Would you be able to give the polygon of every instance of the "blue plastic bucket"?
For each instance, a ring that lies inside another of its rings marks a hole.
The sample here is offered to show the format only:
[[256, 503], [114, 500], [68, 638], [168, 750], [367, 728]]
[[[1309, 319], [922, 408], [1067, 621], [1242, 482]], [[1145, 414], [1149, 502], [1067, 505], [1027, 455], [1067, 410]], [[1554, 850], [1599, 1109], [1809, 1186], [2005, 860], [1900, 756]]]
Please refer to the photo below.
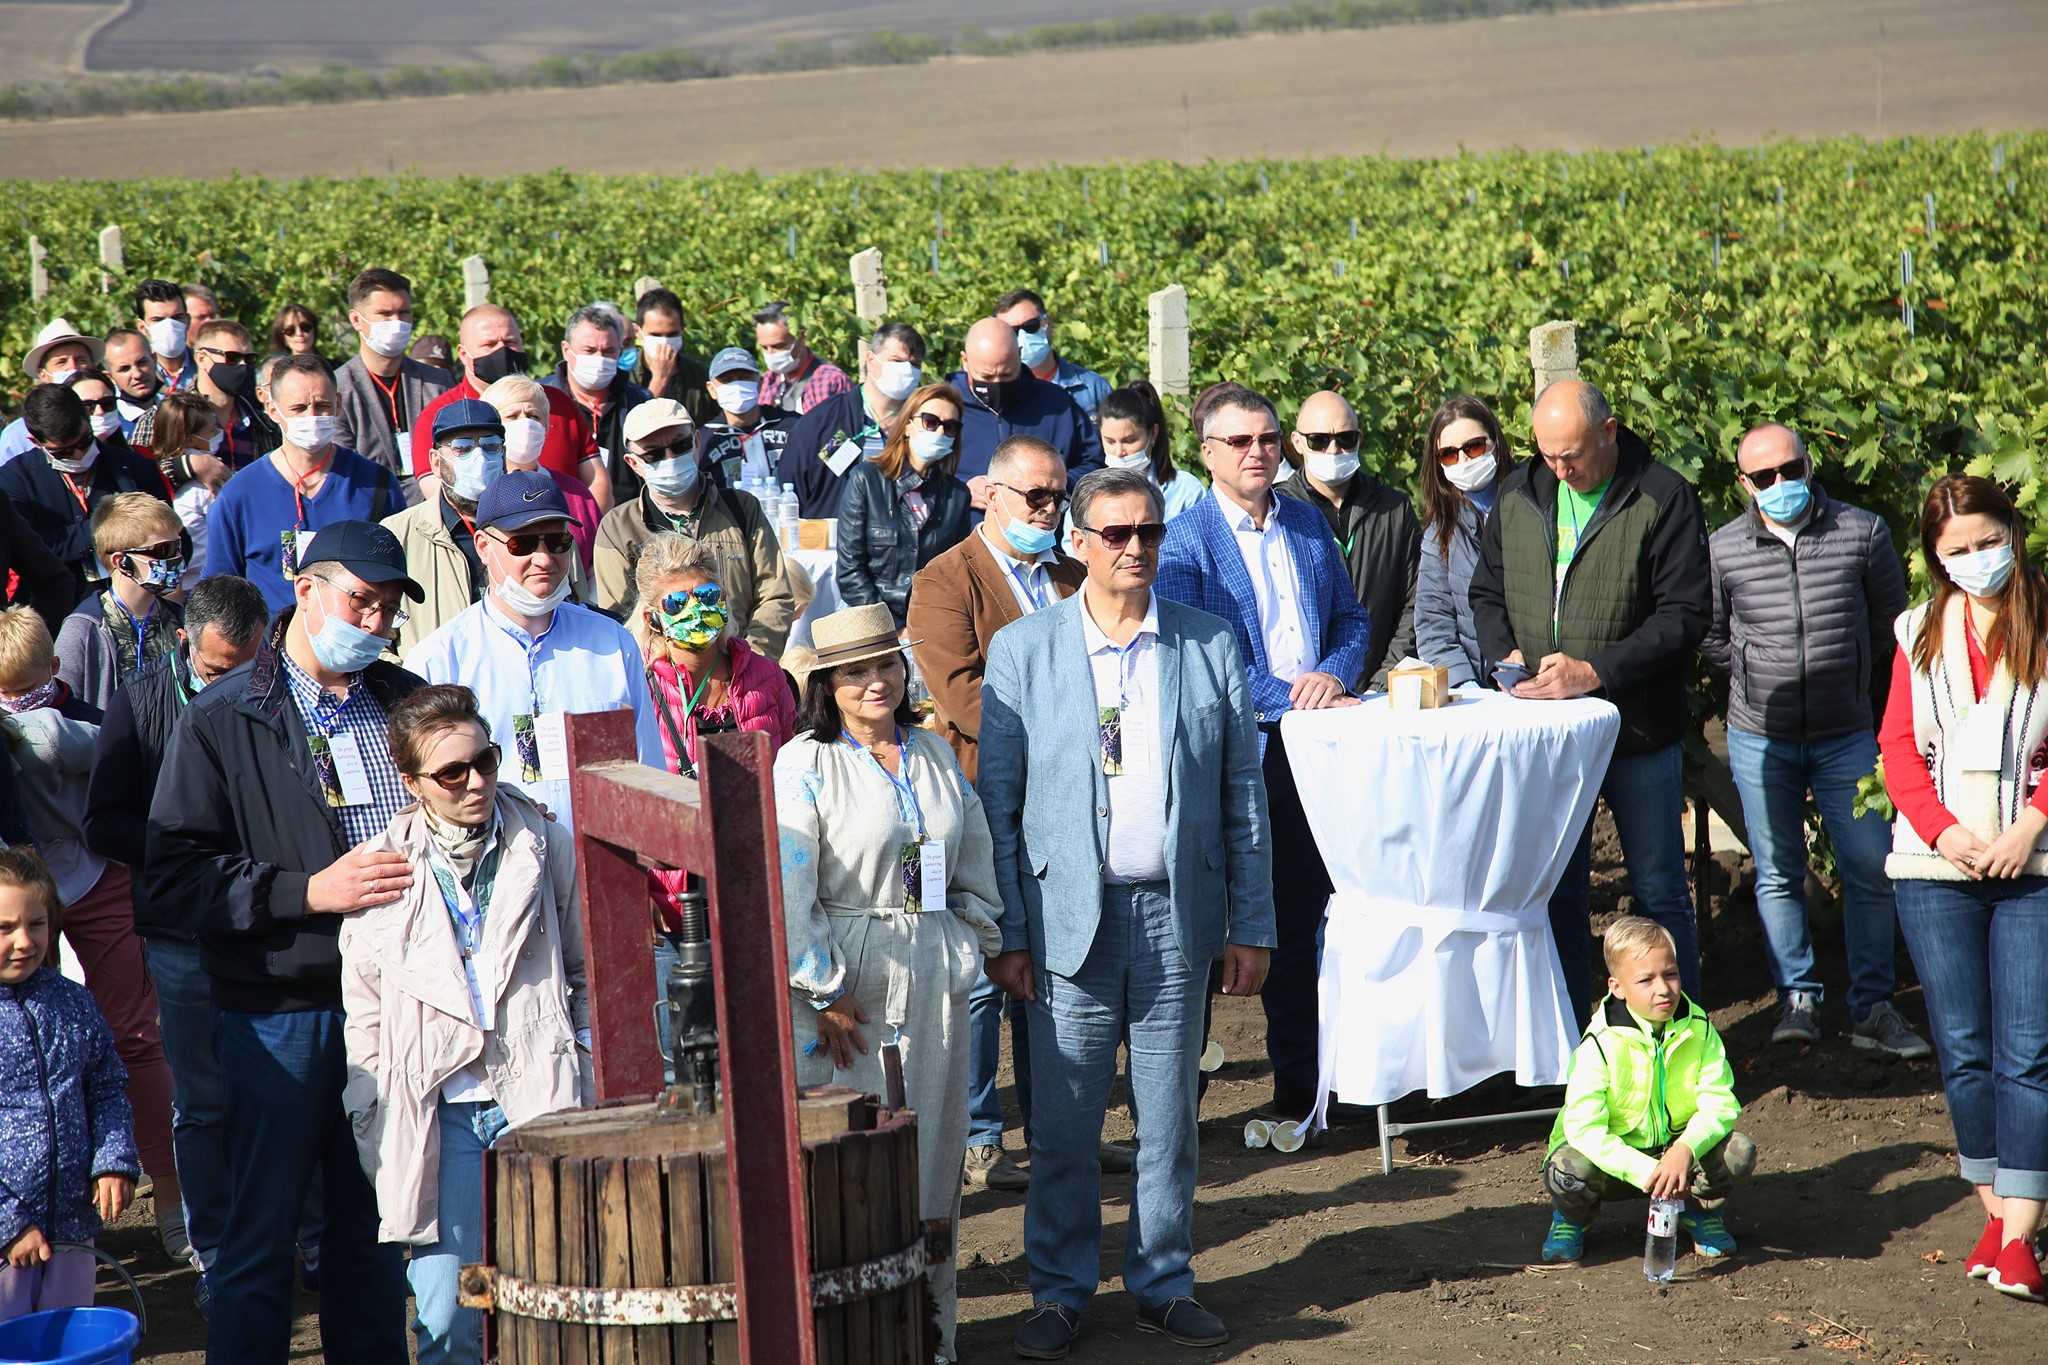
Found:
[[0, 1365], [132, 1365], [132, 1352], [140, 1337], [140, 1326], [136, 1316], [121, 1308], [85, 1307], [45, 1311], [0, 1323]]

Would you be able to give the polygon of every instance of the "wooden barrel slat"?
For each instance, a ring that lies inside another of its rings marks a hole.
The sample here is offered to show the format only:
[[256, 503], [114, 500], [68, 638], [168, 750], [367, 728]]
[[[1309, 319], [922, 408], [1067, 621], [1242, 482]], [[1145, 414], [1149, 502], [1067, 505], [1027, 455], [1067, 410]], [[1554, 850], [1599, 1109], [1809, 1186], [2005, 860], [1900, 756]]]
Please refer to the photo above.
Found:
[[[511, 1247], [517, 1268], [514, 1273], [524, 1278], [532, 1278], [534, 1266], [532, 1251], [532, 1195], [529, 1157], [522, 1152], [513, 1156], [509, 1164], [510, 1186]], [[529, 1319], [517, 1318], [510, 1336], [522, 1365], [533, 1358], [539, 1337], [539, 1325]]]
[[[896, 1185], [899, 1208], [899, 1224], [903, 1233], [898, 1246], [912, 1240], [923, 1227], [915, 1124], [904, 1124], [895, 1129]], [[915, 1358], [921, 1361], [935, 1359], [938, 1347], [935, 1323], [931, 1314], [927, 1281], [921, 1276], [899, 1292], [907, 1324], [907, 1333]]]
[[[840, 1142], [841, 1239], [845, 1263], [858, 1263], [870, 1259], [869, 1182], [870, 1176], [865, 1149], [869, 1134], [850, 1134]], [[846, 1306], [846, 1360], [849, 1365], [875, 1365], [875, 1305], [869, 1300], [858, 1300]]]
[[[667, 1178], [669, 1234], [669, 1270], [672, 1282], [679, 1285], [709, 1282], [706, 1251], [703, 1188], [703, 1159], [696, 1153], [670, 1155], [662, 1159]], [[710, 1365], [710, 1328], [702, 1324], [677, 1324], [670, 1329], [672, 1352], [676, 1365]]]
[[[631, 1287], [632, 1281], [626, 1163], [621, 1159], [601, 1158], [592, 1163], [597, 1187], [596, 1285], [610, 1287]], [[598, 1329], [601, 1365], [634, 1365], [634, 1328], [606, 1326]]]
[[[883, 1130], [868, 1134], [865, 1146], [870, 1172], [870, 1256], [886, 1254], [899, 1248], [909, 1240], [901, 1224], [900, 1205], [896, 1189], [896, 1132]], [[875, 1359], [880, 1363], [903, 1360], [906, 1350], [906, 1324], [900, 1306], [900, 1294], [876, 1303], [877, 1330]]]
[[[731, 1231], [727, 1158], [723, 1148], [705, 1154], [704, 1200], [710, 1282], [734, 1282], [737, 1278], [736, 1251]], [[740, 1365], [740, 1349], [737, 1322], [722, 1322], [711, 1325], [711, 1359], [714, 1365]]]
[[[525, 1160], [530, 1188], [532, 1278], [539, 1283], [560, 1283], [559, 1265], [558, 1208], [554, 1159], [541, 1155], [529, 1155]], [[562, 1365], [560, 1324], [541, 1322], [535, 1324], [536, 1339], [531, 1365]]]
[[[566, 1285], [587, 1285], [591, 1283], [592, 1207], [586, 1162], [563, 1158], [557, 1170], [558, 1213], [557, 1224], [559, 1282]], [[561, 1324], [558, 1328], [563, 1365], [596, 1365], [597, 1357], [589, 1327], [577, 1324]]]
[[[841, 1210], [839, 1200], [842, 1143], [821, 1143], [806, 1153], [808, 1168], [806, 1193], [811, 1241], [811, 1265], [816, 1270], [836, 1268], [847, 1264], [842, 1245]], [[819, 1361], [839, 1361], [845, 1356], [847, 1308], [843, 1306], [818, 1308], [814, 1313]]]
[[[642, 1156], [627, 1158], [626, 1165], [632, 1283], [639, 1286], [664, 1287], [671, 1281], [667, 1258], [667, 1219], [659, 1157]], [[668, 1328], [657, 1324], [634, 1329], [638, 1365], [674, 1365]]]

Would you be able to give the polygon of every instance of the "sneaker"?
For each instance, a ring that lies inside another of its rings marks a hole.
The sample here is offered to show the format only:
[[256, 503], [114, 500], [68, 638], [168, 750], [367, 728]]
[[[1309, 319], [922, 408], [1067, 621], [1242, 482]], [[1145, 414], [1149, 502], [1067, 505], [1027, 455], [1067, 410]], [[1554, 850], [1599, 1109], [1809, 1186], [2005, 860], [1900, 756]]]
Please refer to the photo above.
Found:
[[1175, 1343], [1187, 1346], [1206, 1347], [1224, 1344], [1230, 1341], [1229, 1331], [1218, 1317], [1204, 1308], [1192, 1296], [1178, 1296], [1155, 1310], [1139, 1309], [1136, 1324], [1140, 1330], [1162, 1334]]
[[1029, 1189], [1029, 1174], [1016, 1165], [999, 1146], [992, 1144], [978, 1144], [967, 1148], [963, 1173], [964, 1188], [975, 1188], [1006, 1192], [1015, 1192]]
[[1932, 1055], [1931, 1046], [1926, 1040], [1914, 1032], [1903, 1015], [1888, 1001], [1873, 1007], [1863, 1020], [1852, 1025], [1852, 1043], [1858, 1049], [1874, 1049], [1902, 1059], [1924, 1059]]
[[1542, 1246], [1542, 1260], [1547, 1263], [1575, 1263], [1581, 1259], [1587, 1224], [1573, 1222], [1560, 1212], [1554, 1211], [1550, 1227]]
[[1106, 1173], [1129, 1173], [1135, 1168], [1136, 1144], [1122, 1144], [1105, 1141], [1100, 1144], [1098, 1156], [1100, 1169]]
[[1964, 1263], [1967, 1276], [1976, 1279], [1983, 1279], [1990, 1273], [2003, 1243], [2001, 1217], [1988, 1217], [1980, 1239]]
[[211, 1299], [211, 1289], [203, 1270], [196, 1278], [193, 1293], [193, 1301], [195, 1307], [203, 1319], [210, 1319]]
[[1817, 1043], [1820, 1039], [1818, 1012], [1820, 999], [1817, 993], [1804, 991], [1790, 991], [1781, 1002], [1771, 1038], [1772, 1044], [1799, 1043]]
[[2034, 1302], [2048, 1301], [2048, 1283], [2044, 1283], [2036, 1246], [2025, 1238], [2004, 1244], [1987, 1276], [1987, 1282], [2001, 1293]]
[[1080, 1322], [1077, 1314], [1059, 1304], [1043, 1302], [1035, 1305], [1022, 1321], [1013, 1340], [1014, 1353], [1023, 1359], [1050, 1360], [1065, 1358], [1079, 1333]]
[[1709, 1260], [1730, 1256], [1736, 1249], [1736, 1243], [1717, 1211], [1686, 1209], [1680, 1213], [1679, 1224], [1691, 1240], [1698, 1255]]

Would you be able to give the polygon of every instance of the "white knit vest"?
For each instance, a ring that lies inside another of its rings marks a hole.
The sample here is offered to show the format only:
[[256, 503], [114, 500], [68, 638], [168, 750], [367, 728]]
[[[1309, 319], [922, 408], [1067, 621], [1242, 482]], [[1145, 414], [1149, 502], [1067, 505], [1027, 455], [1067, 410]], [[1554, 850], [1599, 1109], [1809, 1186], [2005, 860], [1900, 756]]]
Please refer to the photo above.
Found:
[[[1989, 843], [2017, 819], [2031, 795], [2027, 780], [2030, 758], [2048, 738], [2048, 691], [2037, 685], [2018, 686], [2002, 658], [1994, 666], [1983, 702], [1976, 701], [1964, 627], [1965, 596], [1957, 592], [1950, 597], [1943, 620], [1940, 654], [1931, 672], [1910, 668], [1912, 712], [1916, 744], [1934, 780], [1936, 797], [1963, 827]], [[1926, 844], [1902, 814], [1894, 821], [1894, 848], [1885, 865], [1892, 879], [1968, 880], [1963, 874]], [[2003, 755], [1999, 772], [1965, 771], [1961, 765], [1961, 738], [1966, 717], [1978, 706], [1995, 708], [2005, 715]], [[1929, 607], [1924, 603], [1899, 616], [1894, 626], [1898, 647], [1909, 656]], [[2024, 866], [2025, 875], [2048, 875], [2048, 831], [2043, 834]]]

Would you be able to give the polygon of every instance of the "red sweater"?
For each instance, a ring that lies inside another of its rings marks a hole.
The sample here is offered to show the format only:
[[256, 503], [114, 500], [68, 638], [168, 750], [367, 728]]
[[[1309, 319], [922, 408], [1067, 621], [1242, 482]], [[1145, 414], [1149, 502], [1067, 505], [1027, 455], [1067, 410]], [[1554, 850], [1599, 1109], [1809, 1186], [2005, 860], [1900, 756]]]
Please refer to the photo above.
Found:
[[[541, 467], [580, 481], [580, 462], [595, 446], [588, 415], [577, 403], [543, 384], [543, 391], [549, 398], [549, 429], [538, 461]], [[481, 397], [466, 374], [453, 387], [434, 398], [413, 422], [411, 459], [416, 479], [431, 475], [432, 417], [443, 407], [460, 399]]]
[[[1934, 781], [1916, 740], [1912, 713], [1913, 667], [1908, 648], [1895, 651], [1894, 677], [1879, 736], [1888, 792], [1895, 807], [1930, 849], [1941, 833], [1960, 822], [1937, 798]], [[1975, 699], [1981, 701], [1987, 693], [1991, 669], [1973, 628], [1965, 631]], [[2035, 786], [2028, 804], [2048, 816], [2048, 782]], [[2029, 780], [2042, 766], [2040, 754], [2029, 758]], [[1983, 839], [1993, 838], [1996, 831], [1971, 831]]]

